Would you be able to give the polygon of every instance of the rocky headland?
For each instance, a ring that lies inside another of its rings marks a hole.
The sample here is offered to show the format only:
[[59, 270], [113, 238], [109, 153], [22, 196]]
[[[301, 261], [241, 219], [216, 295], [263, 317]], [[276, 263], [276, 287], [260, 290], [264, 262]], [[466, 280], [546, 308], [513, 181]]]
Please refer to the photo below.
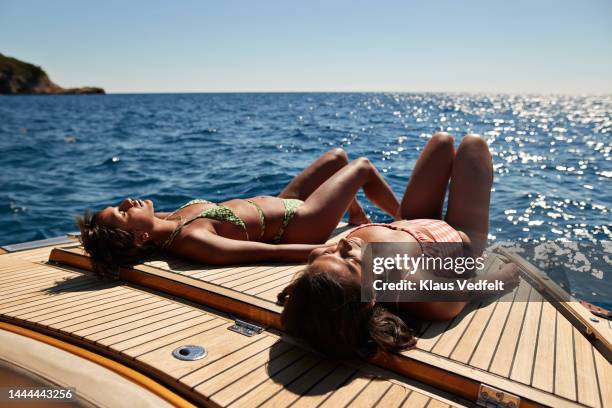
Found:
[[47, 74], [41, 67], [10, 57], [0, 54], [0, 94], [50, 94], [54, 95], [61, 94], [105, 94], [104, 89], [96, 87], [64, 88], [51, 81]]

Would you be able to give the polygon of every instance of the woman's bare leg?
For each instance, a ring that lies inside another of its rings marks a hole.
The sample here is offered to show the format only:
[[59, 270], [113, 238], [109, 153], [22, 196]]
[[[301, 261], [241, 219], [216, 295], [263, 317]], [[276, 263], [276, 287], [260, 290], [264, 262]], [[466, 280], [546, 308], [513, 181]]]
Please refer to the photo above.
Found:
[[483, 252], [487, 242], [489, 217], [490, 194], [493, 178], [492, 159], [486, 142], [480, 136], [466, 135], [462, 141], [456, 153], [451, 176], [451, 182], [446, 220], [453, 227], [466, 233], [471, 240], [474, 253], [477, 256]]
[[392, 190], [369, 160], [364, 157], [353, 161], [338, 171], [315, 190], [298, 210], [286, 229], [281, 242], [286, 243], [298, 242], [303, 243], [323, 243], [335, 228], [350, 204], [358, 190], [362, 187], [369, 200], [389, 214], [394, 215], [398, 211], [399, 203]]
[[[342, 148], [335, 148], [330, 150], [312, 163], [292, 180], [283, 190], [278, 196], [282, 198], [297, 198], [305, 201], [315, 190], [339, 170], [348, 164], [348, 155]], [[360, 224], [369, 222], [367, 215], [356, 198], [354, 198], [349, 207], [349, 223], [354, 224]]]
[[436, 133], [429, 140], [421, 153], [413, 170], [408, 183], [396, 218], [409, 220], [418, 218], [441, 219], [443, 205], [455, 154], [453, 137], [447, 133]]

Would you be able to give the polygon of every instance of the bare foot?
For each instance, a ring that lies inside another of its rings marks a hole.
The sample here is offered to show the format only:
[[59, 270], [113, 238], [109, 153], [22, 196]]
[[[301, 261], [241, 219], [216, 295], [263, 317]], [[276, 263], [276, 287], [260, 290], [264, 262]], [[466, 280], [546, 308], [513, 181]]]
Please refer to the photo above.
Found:
[[359, 225], [364, 224], [371, 223], [371, 221], [358, 201], [354, 199], [350, 206], [349, 211], [349, 216], [348, 223], [351, 225]]
[[371, 223], [371, 221], [367, 216], [365, 213], [363, 215], [359, 215], [354, 217], [350, 215], [348, 221], [349, 225], [359, 225]]

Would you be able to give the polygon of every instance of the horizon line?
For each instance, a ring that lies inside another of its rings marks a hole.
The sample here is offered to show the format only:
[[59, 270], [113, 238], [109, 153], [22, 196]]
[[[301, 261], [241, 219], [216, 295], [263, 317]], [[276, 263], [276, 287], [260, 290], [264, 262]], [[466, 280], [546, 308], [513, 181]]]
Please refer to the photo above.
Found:
[[161, 95], [166, 94], [317, 94], [324, 93], [347, 94], [355, 93], [370, 94], [451, 94], [458, 95], [462, 94], [469, 95], [498, 95], [521, 96], [593, 96], [608, 97], [612, 96], [612, 91], [600, 93], [580, 92], [530, 92], [521, 91], [517, 92], [499, 91], [400, 91], [378, 90], [368, 90], [364, 91], [360, 90], [349, 91], [345, 90], [318, 90], [314, 91], [308, 90], [236, 90], [202, 91], [198, 90], [192, 91], [104, 91], [106, 95], [133, 95], [148, 94], [153, 95], [157, 94]]

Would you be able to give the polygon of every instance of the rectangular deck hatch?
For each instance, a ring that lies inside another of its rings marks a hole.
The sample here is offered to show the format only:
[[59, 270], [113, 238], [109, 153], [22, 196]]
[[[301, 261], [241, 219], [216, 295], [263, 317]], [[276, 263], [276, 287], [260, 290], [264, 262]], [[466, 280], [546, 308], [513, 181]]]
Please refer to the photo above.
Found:
[[477, 406], [489, 408], [518, 408], [520, 404], [520, 398], [514, 395], [484, 384], [481, 384], [479, 390], [478, 399], [476, 403]]

